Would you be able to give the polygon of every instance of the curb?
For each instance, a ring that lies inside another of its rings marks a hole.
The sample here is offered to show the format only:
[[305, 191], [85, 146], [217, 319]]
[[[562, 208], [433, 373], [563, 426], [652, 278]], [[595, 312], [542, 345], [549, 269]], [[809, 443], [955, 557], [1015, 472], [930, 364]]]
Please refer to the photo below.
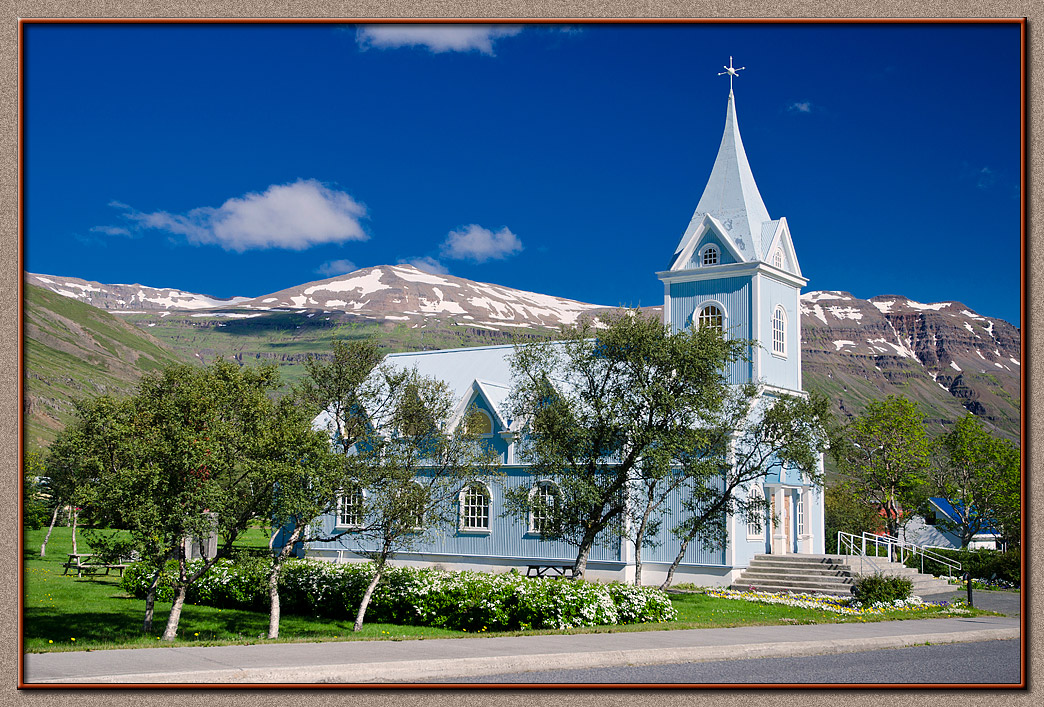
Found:
[[870, 650], [908, 647], [928, 643], [941, 644], [1018, 639], [1021, 633], [1017, 627], [956, 632], [850, 639], [804, 641], [573, 653], [568, 652], [510, 656], [331, 664], [323, 666], [227, 669], [186, 672], [162, 672], [95, 676], [45, 681], [32, 684], [80, 684], [89, 683], [152, 684], [222, 684], [257, 683], [286, 684], [420, 682], [451, 677], [470, 678], [507, 673], [547, 670], [585, 669], [626, 665], [630, 666], [780, 657], [794, 657], [846, 653]]

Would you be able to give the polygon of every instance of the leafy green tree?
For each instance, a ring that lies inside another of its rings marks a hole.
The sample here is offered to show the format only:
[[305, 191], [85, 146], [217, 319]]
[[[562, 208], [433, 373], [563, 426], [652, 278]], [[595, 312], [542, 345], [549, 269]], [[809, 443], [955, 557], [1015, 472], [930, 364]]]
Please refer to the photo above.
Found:
[[825, 541], [827, 552], [838, 552], [837, 541], [837, 533], [842, 532], [858, 535], [865, 533], [876, 533], [883, 530], [883, 520], [876, 504], [869, 503], [854, 494], [842, 484], [827, 486], [824, 495], [824, 523], [826, 536]]
[[454, 398], [445, 383], [419, 375], [415, 370], [399, 370], [388, 364], [379, 365], [380, 356], [374, 341], [355, 341], [335, 344], [333, 355], [328, 361], [312, 360], [309, 366], [309, 378], [300, 388], [302, 398], [324, 409], [328, 428], [341, 459], [330, 478], [339, 485], [326, 499], [336, 499], [335, 512], [344, 531], [326, 535], [324, 541], [347, 537], [355, 554], [371, 559], [376, 570], [358, 608], [354, 631], [361, 630], [372, 595], [393, 556], [417, 546], [427, 537], [455, 526], [459, 519], [459, 497], [466, 483], [492, 475], [498, 463], [496, 455], [471, 432], [474, 410], [454, 421]]
[[[165, 562], [176, 559], [179, 568], [173, 581], [174, 601], [162, 638], [174, 640], [188, 587], [212, 567], [219, 557], [208, 556], [204, 540], [217, 530], [226, 551], [258, 512], [264, 491], [251, 482], [266, 477], [268, 466], [294, 452], [273, 443], [273, 429], [279, 425], [279, 410], [269, 397], [279, 384], [274, 366], [244, 369], [222, 359], [204, 369], [176, 365], [142, 379], [135, 395], [125, 398], [100, 397], [77, 405], [77, 418], [61, 448], [84, 470], [91, 483], [79, 486], [85, 502], [98, 519], [128, 530], [137, 551], [156, 570], [146, 600], [145, 631], [151, 630], [156, 587]], [[189, 570], [184, 544], [188, 538], [200, 539], [203, 562]]]
[[966, 415], [957, 421], [952, 430], [940, 438], [930, 477], [930, 487], [932, 494], [942, 498], [953, 508], [953, 519], [939, 518], [939, 525], [958, 534], [962, 548], [966, 549], [975, 535], [990, 529], [1000, 530], [1002, 535], [1009, 536], [1011, 528], [1017, 525], [1020, 517], [1020, 503], [1021, 457], [1019, 449], [1012, 442], [992, 437], [974, 415]]
[[39, 529], [47, 522], [48, 510], [44, 495], [44, 489], [41, 478], [45, 472], [43, 461], [40, 453], [34, 450], [24, 452], [22, 463], [22, 523], [23, 529]]
[[886, 531], [896, 537], [899, 530], [910, 519], [910, 512], [920, 506], [924, 497], [926, 477], [932, 454], [932, 442], [923, 425], [923, 416], [914, 403], [904, 397], [891, 395], [884, 400], [870, 400], [861, 415], [853, 419], [832, 441], [831, 451], [850, 491], [874, 503], [884, 516]]
[[552, 481], [557, 489], [553, 504], [524, 488], [510, 490], [506, 499], [508, 512], [525, 518], [534, 511], [548, 519], [542, 539], [565, 541], [578, 549], [573, 573], [582, 577], [594, 544], [621, 530], [628, 505], [628, 492], [634, 487], [646, 495], [646, 521], [635, 524], [632, 539], [639, 551], [662, 499], [663, 488], [674, 481], [672, 460], [692, 458], [691, 470], [709, 449], [722, 446], [704, 423], [720, 411], [730, 396], [724, 373], [727, 365], [742, 358], [749, 342], [726, 339], [712, 327], [672, 334], [660, 321], [634, 310], [601, 316], [599, 329], [588, 321], [567, 329], [557, 342], [517, 344], [511, 363], [515, 384], [510, 402], [516, 419], [527, 420], [526, 433], [520, 441], [520, 456], [529, 463], [532, 475]]
[[707, 546], [722, 546], [727, 540], [727, 519], [736, 514], [751, 519], [764, 517], [768, 503], [762, 495], [750, 495], [747, 491], [753, 486], [763, 484], [771, 473], [783, 474], [788, 470], [799, 472], [802, 480], [814, 487], [821, 486], [820, 459], [829, 442], [829, 400], [815, 393], [804, 396], [768, 394], [754, 384], [730, 388], [728, 403], [714, 416], [703, 421], [715, 441], [714, 446], [699, 451], [696, 459], [680, 458], [679, 473], [687, 479], [682, 505], [684, 516], [671, 530], [680, 540], [679, 550], [669, 569], [661, 588], [668, 587], [691, 542], [699, 538]]

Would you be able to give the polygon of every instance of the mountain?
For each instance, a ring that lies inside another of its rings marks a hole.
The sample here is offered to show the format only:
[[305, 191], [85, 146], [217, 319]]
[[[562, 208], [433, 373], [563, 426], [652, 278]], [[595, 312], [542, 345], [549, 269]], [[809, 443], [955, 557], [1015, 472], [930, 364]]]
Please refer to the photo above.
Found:
[[[327, 356], [334, 339], [375, 335], [387, 352], [512, 343], [514, 339], [542, 336], [585, 315], [595, 315], [607, 307], [443, 275], [432, 275], [407, 265], [373, 267], [252, 298], [240, 297], [222, 300], [179, 290], [113, 285], [48, 275], [26, 275], [27, 281], [41, 282], [62, 296], [104, 308], [164, 344], [175, 358], [209, 362], [220, 355], [243, 362], [274, 361], [290, 382], [304, 374], [300, 363], [309, 355]], [[934, 427], [947, 425], [968, 411], [978, 415], [999, 433], [1018, 440], [1021, 421], [1021, 332], [1003, 320], [981, 316], [958, 302], [922, 304], [901, 296], [879, 296], [863, 301], [846, 292], [812, 292], [802, 295], [802, 365], [806, 388], [827, 394], [842, 418], [858, 414], [869, 400], [902, 393], [919, 404]]]
[[136, 310], [198, 310], [232, 305], [249, 298], [243, 297], [223, 299], [185, 292], [172, 288], [158, 288], [134, 284], [107, 284], [75, 278], [25, 273], [25, 282], [101, 309], [125, 311]]
[[429, 274], [410, 265], [368, 267], [346, 275], [308, 283], [239, 303], [238, 307], [264, 311], [279, 309], [338, 311], [376, 319], [417, 323], [433, 318], [451, 318], [462, 324], [482, 328], [520, 327], [525, 328], [552, 328], [574, 323], [581, 314], [602, 310], [606, 307], [444, 275]]
[[73, 417], [72, 400], [90, 395], [130, 393], [142, 374], [186, 359], [148, 333], [98, 308], [26, 283], [23, 293], [23, 329], [25, 442], [31, 446], [46, 446]]
[[802, 368], [806, 388], [819, 390], [832, 399], [839, 413], [846, 417], [858, 414], [868, 400], [899, 393], [919, 403], [933, 425], [946, 425], [967, 411], [974, 413], [1007, 437], [1019, 438], [1021, 418], [1021, 331], [1005, 321], [981, 316], [959, 302], [922, 304], [901, 296], [887, 295], [861, 300], [846, 292], [812, 292], [801, 295], [802, 319]]

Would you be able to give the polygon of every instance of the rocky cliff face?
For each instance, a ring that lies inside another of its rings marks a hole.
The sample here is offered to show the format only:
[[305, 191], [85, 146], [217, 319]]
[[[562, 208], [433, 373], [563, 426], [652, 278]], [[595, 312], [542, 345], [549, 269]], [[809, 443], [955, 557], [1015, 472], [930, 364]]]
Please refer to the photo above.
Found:
[[1021, 332], [1006, 321], [981, 316], [959, 302], [922, 304], [901, 296], [886, 295], [860, 300], [846, 292], [812, 292], [802, 295], [803, 369], [806, 388], [818, 389], [833, 399], [839, 412], [847, 417], [858, 413], [869, 399], [900, 393], [922, 404], [932, 424], [947, 425], [966, 411], [977, 414], [1006, 436], [1018, 437], [1021, 418]]

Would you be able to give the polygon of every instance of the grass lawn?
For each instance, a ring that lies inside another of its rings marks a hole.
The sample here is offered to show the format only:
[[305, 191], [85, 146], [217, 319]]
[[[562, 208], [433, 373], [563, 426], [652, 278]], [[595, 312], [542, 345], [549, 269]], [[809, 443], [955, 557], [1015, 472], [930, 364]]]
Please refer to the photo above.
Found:
[[[39, 557], [39, 548], [46, 530], [27, 531], [24, 561], [24, 614], [22, 628], [25, 652], [168, 646], [266, 643], [268, 613], [185, 604], [179, 626], [179, 638], [171, 644], [159, 641], [171, 604], [157, 602], [153, 630], [148, 636], [141, 633], [145, 601], [130, 597], [119, 588], [119, 574], [76, 577], [62, 574], [71, 546], [71, 529], [57, 526], [49, 540], [46, 558]], [[943, 617], [951, 614], [939, 607], [866, 616], [843, 616], [827, 611], [724, 599], [697, 593], [671, 594], [671, 601], [679, 613], [677, 620], [668, 623], [483, 634], [498, 635], [611, 632], [763, 625], [831, 623]], [[352, 622], [283, 614], [279, 641], [395, 640], [470, 636], [475, 634], [447, 629], [368, 623], [358, 635], [352, 632]], [[267, 547], [267, 535], [260, 529], [252, 530], [236, 547]], [[79, 550], [90, 549], [79, 535]], [[972, 609], [972, 615], [986, 613]]]

